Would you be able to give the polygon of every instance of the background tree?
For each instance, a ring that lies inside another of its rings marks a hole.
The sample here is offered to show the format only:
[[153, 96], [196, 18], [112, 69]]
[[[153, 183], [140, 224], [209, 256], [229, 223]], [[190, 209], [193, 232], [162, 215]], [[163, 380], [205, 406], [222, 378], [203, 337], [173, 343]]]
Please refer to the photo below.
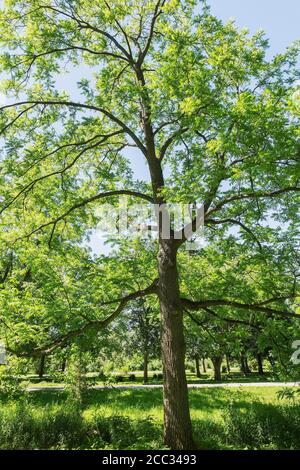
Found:
[[131, 307], [125, 318], [127, 325], [127, 345], [126, 350], [130, 355], [135, 352], [142, 356], [143, 366], [143, 379], [144, 383], [148, 383], [148, 368], [150, 359], [160, 356], [160, 326], [159, 317], [156, 310], [151, 305], [147, 305], [144, 299], [141, 299], [136, 301]]

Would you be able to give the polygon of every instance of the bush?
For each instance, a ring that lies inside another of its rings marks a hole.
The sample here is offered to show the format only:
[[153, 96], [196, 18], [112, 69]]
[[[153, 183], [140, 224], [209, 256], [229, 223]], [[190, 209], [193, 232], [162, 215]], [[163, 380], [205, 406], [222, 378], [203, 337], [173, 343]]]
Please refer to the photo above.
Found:
[[135, 381], [136, 379], [136, 378], [135, 374], [130, 374], [128, 378], [130, 382], [131, 381]]
[[231, 405], [224, 414], [224, 427], [227, 443], [252, 448], [260, 448], [264, 447], [280, 449], [300, 449], [300, 405], [286, 405], [276, 406], [259, 402], [254, 402], [250, 408], [242, 411]]
[[10, 372], [8, 368], [8, 370], [1, 371], [0, 378], [0, 395], [1, 399], [10, 400], [14, 400], [20, 399], [26, 395], [26, 386], [27, 386], [26, 382], [22, 383], [18, 377]]
[[104, 417], [100, 414], [97, 413], [93, 415], [89, 428], [90, 439], [92, 442], [92, 447], [99, 446], [96, 448], [111, 447], [115, 449], [143, 448], [148, 449], [153, 441], [153, 448], [159, 448], [157, 443], [160, 439], [161, 433], [161, 429], [152, 422], [151, 418], [136, 420], [132, 420], [128, 417], [124, 416], [118, 416]]
[[86, 427], [82, 417], [78, 409], [65, 408], [53, 411], [46, 407], [44, 410], [38, 413], [27, 401], [23, 400], [14, 407], [9, 408], [0, 413], [0, 449], [47, 449], [56, 448], [65, 449], [78, 448], [85, 439]]
[[104, 417], [100, 414], [94, 414], [90, 420], [85, 420], [80, 409], [69, 406], [57, 409], [47, 406], [42, 410], [37, 410], [28, 402], [22, 401], [16, 405], [12, 405], [0, 413], [0, 449], [12, 450], [57, 449], [77, 449], [81, 448], [98, 449], [112, 448], [117, 449], [137, 449], [161, 448], [161, 429], [150, 418], [138, 420], [133, 420], [125, 416], [118, 416]]
[[225, 437], [224, 428], [221, 424], [216, 422], [213, 420], [206, 419], [208, 420], [198, 420], [194, 426], [194, 432], [196, 440], [200, 442], [199, 448], [210, 449], [216, 449], [224, 447]]
[[124, 377], [120, 375], [117, 375], [115, 378], [116, 382], [123, 382], [124, 381]]

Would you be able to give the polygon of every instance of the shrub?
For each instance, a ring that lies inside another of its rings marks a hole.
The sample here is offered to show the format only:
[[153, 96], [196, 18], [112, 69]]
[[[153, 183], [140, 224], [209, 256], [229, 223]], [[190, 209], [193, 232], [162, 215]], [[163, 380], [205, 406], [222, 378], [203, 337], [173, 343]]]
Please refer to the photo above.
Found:
[[153, 442], [153, 448], [159, 448], [157, 443], [160, 439], [161, 429], [153, 423], [152, 419], [150, 418], [138, 420], [133, 420], [125, 416], [118, 416], [104, 417], [100, 414], [96, 413], [93, 416], [89, 426], [89, 436], [92, 443], [92, 447], [95, 448], [95, 443], [97, 443], [99, 447], [97, 448], [112, 447], [116, 449], [141, 448], [145, 448], [146, 449], [151, 447], [151, 442]]
[[21, 382], [17, 376], [11, 373], [8, 368], [8, 370], [1, 371], [0, 378], [0, 395], [1, 399], [10, 400], [16, 400], [21, 398], [26, 395], [26, 388], [27, 384]]
[[243, 447], [256, 448], [296, 449], [300, 448], [300, 405], [285, 405], [277, 406], [258, 402], [254, 402], [247, 410], [240, 410], [232, 405], [228, 407], [224, 415], [224, 429], [227, 443]]
[[135, 381], [136, 379], [136, 378], [135, 374], [130, 374], [128, 378], [130, 382], [131, 381]]
[[86, 431], [86, 427], [82, 417], [78, 409], [67, 407], [63, 409], [53, 410], [47, 407], [39, 413], [26, 401], [22, 399], [15, 407], [11, 407], [0, 413], [0, 449], [47, 449], [56, 448], [65, 449], [78, 448], [84, 442]]

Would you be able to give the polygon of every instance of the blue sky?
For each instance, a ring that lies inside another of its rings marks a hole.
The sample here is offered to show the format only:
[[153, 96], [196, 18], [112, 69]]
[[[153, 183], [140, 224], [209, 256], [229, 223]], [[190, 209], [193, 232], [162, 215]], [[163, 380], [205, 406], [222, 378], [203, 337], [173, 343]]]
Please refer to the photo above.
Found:
[[244, 1], [240, 0], [211, 0], [207, 2], [211, 5], [213, 14], [225, 21], [234, 16], [239, 27], [248, 27], [252, 33], [259, 29], [263, 29], [270, 40], [270, 52], [273, 54], [277, 52], [281, 52], [292, 42], [300, 37], [300, 0], [248, 0]]

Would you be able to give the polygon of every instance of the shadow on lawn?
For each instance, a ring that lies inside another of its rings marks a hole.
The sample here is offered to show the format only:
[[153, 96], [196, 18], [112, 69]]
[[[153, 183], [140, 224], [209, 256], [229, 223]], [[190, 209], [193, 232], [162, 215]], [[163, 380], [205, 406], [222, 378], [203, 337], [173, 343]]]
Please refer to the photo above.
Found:
[[[162, 401], [163, 397], [161, 389], [129, 389], [123, 390], [110, 388], [105, 390], [89, 390], [85, 408], [104, 406], [123, 414], [125, 412], [134, 408], [146, 413], [149, 412], [155, 408], [162, 409]], [[190, 390], [189, 392], [190, 406], [193, 411], [198, 411], [213, 412], [215, 410], [222, 410], [232, 398], [233, 393], [231, 390], [219, 389], [210, 389], [208, 394], [206, 389]], [[31, 394], [30, 401], [37, 406], [60, 404], [62, 405], [67, 399], [67, 393], [63, 391], [58, 392], [52, 391], [38, 391]], [[251, 404], [251, 395], [245, 391], [241, 392], [235, 392], [238, 396], [238, 404], [239, 408], [248, 408]]]
[[[132, 449], [162, 449], [162, 389], [150, 390], [146, 389], [124, 390], [90, 390], [86, 399], [84, 409], [73, 407], [66, 392], [36, 392], [10, 409], [3, 406], [0, 410], [0, 448], [21, 448], [25, 449], [36, 448]], [[258, 401], [246, 391], [236, 392], [220, 389], [190, 390], [190, 401], [196, 442], [201, 449], [300, 449], [300, 406], [279, 402], [271, 404]]]

